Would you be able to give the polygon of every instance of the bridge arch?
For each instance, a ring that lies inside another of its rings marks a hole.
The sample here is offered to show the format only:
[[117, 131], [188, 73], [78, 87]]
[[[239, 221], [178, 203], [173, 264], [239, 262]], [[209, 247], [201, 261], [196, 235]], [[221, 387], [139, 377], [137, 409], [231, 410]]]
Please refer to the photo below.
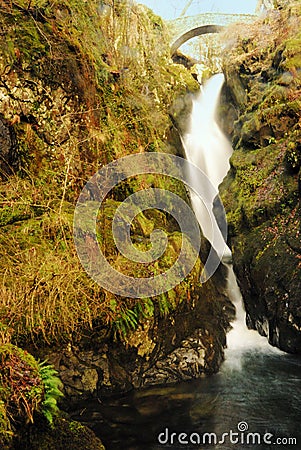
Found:
[[209, 25], [204, 25], [191, 29], [180, 36], [178, 37], [171, 47], [171, 55], [173, 56], [179, 47], [186, 42], [192, 38], [198, 36], [205, 34], [213, 33], [217, 33], [221, 31], [221, 30], [225, 27], [221, 25], [207, 24]]

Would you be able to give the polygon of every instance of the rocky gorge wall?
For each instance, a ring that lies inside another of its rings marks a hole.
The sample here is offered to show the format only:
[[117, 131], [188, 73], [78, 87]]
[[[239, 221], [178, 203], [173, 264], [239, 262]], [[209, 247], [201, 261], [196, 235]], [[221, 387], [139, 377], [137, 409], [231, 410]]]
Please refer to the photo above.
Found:
[[[129, 154], [160, 151], [181, 154], [178, 135], [169, 117], [170, 107], [175, 98], [197, 89], [198, 85], [185, 69], [175, 65], [171, 62], [167, 36], [162, 21], [147, 9], [126, 1], [110, 2], [66, 0], [48, 2], [19, 0], [14, 2], [1, 2], [0, 69], [0, 155], [1, 183], [0, 240], [1, 262], [0, 331], [1, 345], [12, 343], [54, 364], [64, 385], [65, 402], [115, 391], [122, 391], [145, 385], [189, 379], [217, 371], [223, 359], [223, 349], [232, 308], [224, 294], [224, 278], [221, 267], [213, 279], [202, 285], [198, 279], [209, 248], [203, 241], [201, 252], [191, 273], [177, 286], [166, 294], [140, 300], [119, 296], [106, 291], [89, 278], [80, 264], [73, 243], [73, 213], [79, 193], [92, 174], [113, 160]], [[115, 188], [105, 200], [99, 219], [99, 241], [108, 260], [126, 274], [140, 276], [137, 268], [116, 251], [111, 231], [112, 221], [116, 209], [127, 196], [141, 189], [156, 187], [171, 190], [189, 203], [185, 189], [177, 180], [148, 175], [133, 177]], [[183, 240], [177, 225], [171, 216], [160, 211], [151, 210], [138, 215], [133, 225], [132, 239], [140, 250], [148, 250], [149, 234], [156, 228], [163, 228], [168, 234], [169, 244], [160, 264], [144, 266], [144, 276], [163, 272], [177, 257]], [[0, 429], [2, 439], [5, 432], [7, 398], [0, 397], [0, 403], [4, 407]], [[29, 448], [35, 448], [30, 436], [35, 436], [35, 430], [24, 428]], [[90, 223], [82, 222], [82, 230], [89, 241]], [[11, 433], [16, 433], [20, 424], [16, 420]], [[15, 364], [13, 355], [9, 364]]]
[[301, 152], [301, 8], [299, 2], [283, 2], [277, 10], [269, 12], [252, 26], [236, 29], [236, 37], [229, 32], [224, 38], [229, 45], [223, 65], [226, 78], [226, 99], [229, 117], [235, 118], [233, 128], [229, 128], [234, 148], [229, 175], [222, 185], [222, 196], [228, 218], [234, 265], [245, 302], [248, 325], [268, 337], [270, 343], [288, 352], [301, 353], [301, 275], [300, 208], [301, 183], [300, 178]]

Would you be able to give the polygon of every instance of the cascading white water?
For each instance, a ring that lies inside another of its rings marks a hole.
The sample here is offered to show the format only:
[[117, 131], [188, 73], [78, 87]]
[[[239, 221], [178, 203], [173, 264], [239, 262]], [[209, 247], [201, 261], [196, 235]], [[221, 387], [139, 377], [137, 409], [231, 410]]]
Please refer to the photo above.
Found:
[[245, 324], [246, 320], [246, 315], [240, 290], [236, 278], [233, 267], [229, 265], [228, 268], [228, 276], [227, 280], [228, 288], [228, 294], [231, 301], [234, 305], [236, 309], [236, 320], [233, 322], [231, 331], [227, 334], [227, 340], [228, 350], [234, 348], [238, 350], [240, 349], [243, 351], [254, 348], [254, 346], [259, 349], [260, 348], [269, 346], [266, 339], [254, 330], [248, 329]]
[[[188, 130], [183, 139], [183, 144], [187, 160], [201, 169], [207, 176], [217, 192], [220, 185], [230, 168], [229, 160], [232, 154], [233, 150], [231, 145], [219, 127], [216, 121], [216, 112], [224, 79], [223, 74], [216, 74], [209, 80], [194, 99]], [[227, 289], [229, 297], [236, 309], [236, 318], [232, 325], [232, 329], [227, 336], [227, 347], [226, 356], [227, 364], [239, 368], [241, 354], [250, 349], [263, 350], [273, 349], [268, 343], [266, 339], [253, 330], [249, 330], [246, 325], [245, 314], [242, 298], [233, 269], [232, 265], [226, 264], [228, 268]], [[228, 257], [231, 252], [225, 241], [216, 221], [213, 211], [213, 197], [205, 199], [205, 203], [210, 204], [210, 208], [207, 209], [203, 201], [191, 191], [191, 200], [194, 211], [203, 233], [217, 253], [222, 258]]]
[[233, 151], [232, 146], [221, 130], [216, 121], [216, 110], [219, 102], [220, 94], [224, 81], [224, 74], [216, 74], [211, 78], [199, 92], [192, 102], [192, 110], [188, 130], [184, 137], [184, 142], [186, 154], [188, 160], [202, 169], [206, 174], [217, 191], [224, 178], [230, 168], [229, 159]]
[[[233, 151], [230, 143], [220, 129], [215, 119], [216, 111], [224, 78], [223, 74], [217, 74], [211, 78], [192, 101], [192, 109], [188, 129], [183, 138], [183, 144], [185, 151], [187, 160], [195, 165], [205, 173], [213, 186], [216, 193], [218, 193], [218, 188], [230, 168], [229, 159]], [[203, 233], [217, 253], [220, 258], [225, 257], [230, 257], [231, 253], [218, 226], [212, 209], [214, 199], [211, 191], [205, 200], [205, 204], [194, 192], [191, 192], [191, 200], [194, 211]], [[205, 206], [209, 203], [209, 209]]]
[[242, 297], [232, 265], [228, 265], [227, 292], [229, 298], [236, 308], [236, 315], [235, 319], [231, 324], [232, 328], [227, 335], [227, 348], [225, 352], [225, 361], [223, 369], [241, 369], [242, 359], [243, 355], [250, 350], [258, 352], [283, 354], [283, 352], [277, 348], [270, 345], [265, 337], [261, 336], [258, 332], [247, 328], [246, 323], [246, 314], [243, 303]]

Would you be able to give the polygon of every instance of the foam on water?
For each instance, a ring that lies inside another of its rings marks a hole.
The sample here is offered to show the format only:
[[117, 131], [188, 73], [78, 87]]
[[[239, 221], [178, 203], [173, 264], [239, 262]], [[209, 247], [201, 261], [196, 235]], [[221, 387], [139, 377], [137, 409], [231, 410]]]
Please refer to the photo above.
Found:
[[247, 328], [246, 323], [246, 314], [243, 303], [242, 297], [232, 265], [227, 265], [228, 270], [227, 285], [227, 293], [231, 301], [234, 305], [236, 309], [236, 315], [235, 319], [231, 324], [232, 328], [227, 335], [227, 348], [225, 352], [225, 358], [224, 369], [241, 369], [241, 366], [243, 355], [251, 351], [255, 352], [280, 354], [284, 353], [277, 348], [270, 345], [266, 337], [262, 336], [256, 331]]

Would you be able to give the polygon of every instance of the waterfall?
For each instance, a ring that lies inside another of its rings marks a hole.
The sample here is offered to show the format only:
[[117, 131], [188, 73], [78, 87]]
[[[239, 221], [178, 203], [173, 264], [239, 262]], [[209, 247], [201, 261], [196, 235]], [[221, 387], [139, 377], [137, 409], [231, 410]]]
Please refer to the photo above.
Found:
[[236, 310], [236, 315], [235, 319], [231, 324], [232, 328], [227, 335], [227, 348], [225, 352], [225, 360], [224, 369], [241, 369], [243, 355], [250, 351], [254, 352], [275, 353], [282, 354], [283, 352], [277, 348], [270, 345], [265, 337], [261, 336], [258, 332], [247, 328], [246, 323], [246, 314], [241, 293], [237, 281], [232, 265], [227, 264], [228, 268], [227, 285], [227, 293]]
[[[197, 166], [207, 175], [217, 194], [220, 185], [230, 168], [229, 160], [233, 151], [232, 146], [219, 127], [216, 121], [216, 112], [224, 79], [223, 74], [218, 74], [213, 76], [193, 99], [192, 110], [187, 131], [182, 140], [187, 160]], [[253, 330], [249, 330], [246, 325], [246, 316], [241, 295], [233, 269], [231, 264], [225, 263], [228, 269], [227, 286], [227, 292], [229, 297], [236, 309], [236, 317], [231, 330], [227, 336], [226, 360], [228, 365], [239, 367], [241, 354], [249, 350], [263, 350], [272, 349], [266, 339]], [[231, 258], [231, 252], [225, 241], [217, 223], [213, 210], [213, 204], [214, 198], [206, 198], [205, 203], [195, 194], [191, 191], [191, 202], [196, 216], [204, 235], [209, 241], [221, 259], [225, 262]], [[209, 202], [210, 208], [204, 204]]]
[[[203, 171], [210, 181], [216, 193], [218, 193], [218, 188], [230, 168], [229, 159], [233, 151], [230, 143], [220, 129], [215, 118], [218, 103], [222, 86], [224, 82], [224, 78], [223, 74], [217, 74], [211, 78], [192, 101], [192, 110], [188, 126], [188, 130], [183, 137], [183, 146], [185, 150], [187, 160], [195, 165]], [[191, 192], [191, 200], [194, 211], [203, 233], [217, 253], [220, 258], [230, 258], [231, 252], [227, 245], [214, 216], [213, 209], [213, 204], [214, 198], [207, 197], [204, 202], [193, 192]], [[206, 208], [207, 203], [210, 207]]]

